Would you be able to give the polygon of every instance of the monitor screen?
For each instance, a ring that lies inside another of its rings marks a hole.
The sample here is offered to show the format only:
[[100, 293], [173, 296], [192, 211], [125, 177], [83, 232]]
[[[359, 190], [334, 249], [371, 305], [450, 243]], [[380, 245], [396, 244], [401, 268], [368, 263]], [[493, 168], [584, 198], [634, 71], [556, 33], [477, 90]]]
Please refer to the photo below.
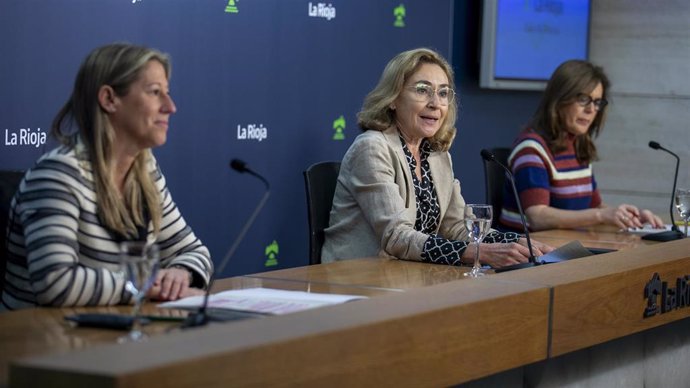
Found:
[[485, 88], [527, 90], [541, 90], [558, 65], [569, 59], [588, 59], [590, 8], [590, 0], [485, 0], [483, 10], [482, 39], [481, 45], [482, 51], [480, 73], [480, 86]]

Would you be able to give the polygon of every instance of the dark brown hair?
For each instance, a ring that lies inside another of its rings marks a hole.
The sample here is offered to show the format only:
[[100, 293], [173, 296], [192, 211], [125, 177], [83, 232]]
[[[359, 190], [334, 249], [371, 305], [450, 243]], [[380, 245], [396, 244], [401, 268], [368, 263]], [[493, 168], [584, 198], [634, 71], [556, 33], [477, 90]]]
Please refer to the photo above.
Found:
[[[561, 64], [554, 72], [549, 80], [537, 110], [532, 118], [531, 127], [546, 140], [548, 146], [552, 153], [563, 151], [566, 146], [568, 132], [565, 127], [563, 112], [566, 107], [575, 102], [578, 95], [582, 93], [589, 94], [601, 82], [603, 89], [602, 98], [608, 100], [608, 95], [610, 83], [602, 68], [584, 60], [570, 60]], [[587, 164], [597, 159], [597, 151], [593, 139], [597, 137], [602, 130], [606, 115], [606, 107], [603, 107], [596, 115], [587, 133], [575, 139], [575, 149], [578, 162]]]

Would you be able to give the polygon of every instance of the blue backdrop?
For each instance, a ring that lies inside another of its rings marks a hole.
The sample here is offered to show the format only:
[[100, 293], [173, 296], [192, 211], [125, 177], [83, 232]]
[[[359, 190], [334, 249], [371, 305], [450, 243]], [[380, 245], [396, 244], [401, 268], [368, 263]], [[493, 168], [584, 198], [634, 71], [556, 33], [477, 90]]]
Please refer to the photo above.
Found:
[[0, 4], [0, 137], [0, 169], [26, 169], [54, 143], [43, 143], [53, 117], [69, 95], [79, 64], [91, 49], [110, 42], [125, 41], [155, 47], [172, 55], [173, 63], [171, 90], [179, 111], [172, 117], [167, 145], [155, 150], [174, 198], [189, 223], [219, 262], [262, 194], [262, 184], [248, 176], [235, 174], [227, 167], [230, 158], [241, 158], [272, 183], [272, 196], [222, 277], [226, 276], [308, 264], [308, 232], [302, 170], [319, 160], [339, 160], [357, 133], [356, 116], [366, 93], [373, 88], [386, 62], [398, 52], [420, 46], [433, 47], [451, 60], [454, 11], [453, 0], [416, 0], [396, 1], [336, 0], [325, 3], [295, 0], [3, 0]]

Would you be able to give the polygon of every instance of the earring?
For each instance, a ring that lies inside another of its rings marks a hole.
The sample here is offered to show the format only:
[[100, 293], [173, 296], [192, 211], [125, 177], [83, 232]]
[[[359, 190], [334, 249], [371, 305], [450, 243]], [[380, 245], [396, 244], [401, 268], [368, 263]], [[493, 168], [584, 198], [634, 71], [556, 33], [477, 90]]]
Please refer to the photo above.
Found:
[[395, 104], [391, 104], [390, 106], [389, 104], [389, 108], [392, 110], [396, 110]]

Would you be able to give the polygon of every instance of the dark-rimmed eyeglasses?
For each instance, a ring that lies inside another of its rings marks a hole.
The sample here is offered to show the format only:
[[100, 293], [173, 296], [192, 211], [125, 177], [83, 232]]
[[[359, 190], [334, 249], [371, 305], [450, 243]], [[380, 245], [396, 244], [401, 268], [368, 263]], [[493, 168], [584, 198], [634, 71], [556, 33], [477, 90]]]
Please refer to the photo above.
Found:
[[405, 88], [412, 91], [411, 95], [413, 99], [419, 102], [429, 102], [437, 95], [439, 104], [446, 106], [453, 102], [455, 98], [455, 93], [453, 89], [447, 86], [444, 86], [437, 89], [433, 88], [430, 84], [419, 83]]
[[580, 106], [585, 107], [590, 106], [588, 105], [593, 104], [595, 110], [600, 111], [604, 109], [608, 105], [608, 101], [602, 98], [600, 99], [594, 99], [590, 96], [583, 93], [581, 93], [576, 96], [576, 101]]

